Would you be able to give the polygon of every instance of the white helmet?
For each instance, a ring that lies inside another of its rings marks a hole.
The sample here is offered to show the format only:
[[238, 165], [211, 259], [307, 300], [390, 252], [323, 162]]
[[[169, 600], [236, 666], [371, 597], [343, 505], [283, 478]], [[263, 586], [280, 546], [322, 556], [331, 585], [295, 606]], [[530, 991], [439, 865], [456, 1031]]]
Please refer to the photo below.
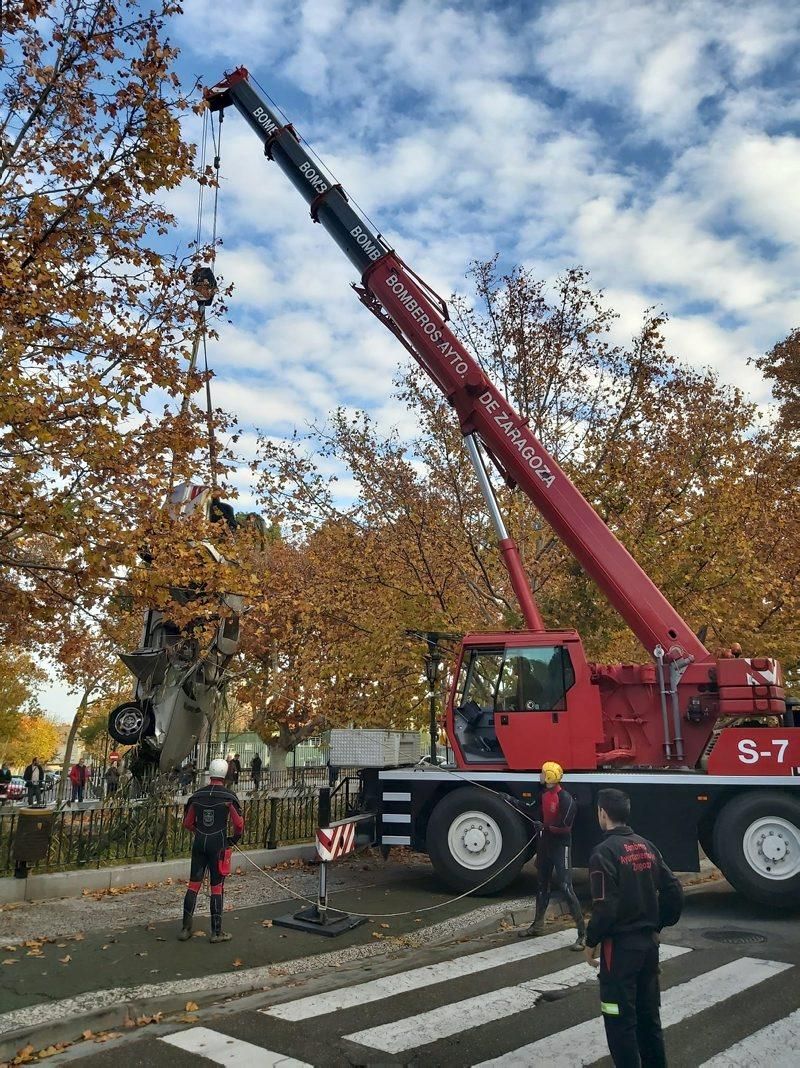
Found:
[[209, 772], [210, 778], [222, 779], [224, 780], [228, 771], [228, 764], [226, 760], [222, 758], [217, 758], [212, 760], [209, 767]]

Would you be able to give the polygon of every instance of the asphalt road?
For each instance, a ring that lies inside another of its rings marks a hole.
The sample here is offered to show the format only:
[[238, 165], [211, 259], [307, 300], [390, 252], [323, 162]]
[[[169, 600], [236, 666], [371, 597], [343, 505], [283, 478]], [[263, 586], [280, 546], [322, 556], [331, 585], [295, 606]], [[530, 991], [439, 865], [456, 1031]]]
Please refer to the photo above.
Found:
[[[450, 1068], [494, 1064], [507, 1068], [543, 1065], [554, 1068], [597, 1063], [609, 1066], [599, 1014], [596, 980], [580, 956], [569, 951], [572, 934], [555, 923], [542, 939], [518, 941], [513, 931], [495, 931], [437, 946], [418, 947], [388, 960], [355, 961], [289, 980], [281, 987], [226, 1004], [220, 1003], [97, 1046], [86, 1042], [52, 1058], [52, 1064], [85, 1063], [94, 1068], [133, 1068], [163, 1065], [178, 1068], [208, 1064], [263, 1066], [425, 1065]], [[691, 890], [681, 923], [662, 937], [662, 1009], [671, 1068], [722, 1068], [767, 1063], [773, 1068], [800, 1064], [800, 932], [796, 916], [778, 915], [743, 902], [723, 881]]]

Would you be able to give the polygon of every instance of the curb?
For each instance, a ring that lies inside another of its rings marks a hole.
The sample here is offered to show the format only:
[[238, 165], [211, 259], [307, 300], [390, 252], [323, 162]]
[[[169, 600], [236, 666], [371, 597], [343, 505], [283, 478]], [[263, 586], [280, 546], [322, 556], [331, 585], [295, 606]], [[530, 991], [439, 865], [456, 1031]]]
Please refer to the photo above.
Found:
[[[8, 877], [0, 879], [0, 904], [81, 897], [84, 890], [103, 891], [120, 886], [143, 885], [149, 882], [159, 883], [170, 877], [177, 878], [185, 877], [190, 859], [185, 857], [163, 862], [150, 862], [97, 869], [77, 870], [28, 876], [25, 880]], [[317, 856], [313, 842], [270, 849], [248, 850], [244, 855], [263, 867], [271, 867], [288, 860], [300, 858], [310, 860]]]
[[[38, 1051], [60, 1042], [78, 1042], [84, 1031], [122, 1030], [133, 1033], [130, 1022], [141, 1016], [159, 1012], [166, 1015], [185, 1011], [186, 1001], [192, 1001], [201, 1007], [282, 985], [288, 976], [315, 970], [323, 972], [327, 964], [334, 961], [338, 964], [388, 955], [402, 946], [407, 948], [436, 945], [452, 940], [457, 934], [492, 929], [509, 909], [525, 907], [525, 900], [492, 904], [399, 936], [398, 940], [364, 944], [236, 972], [223, 972], [211, 977], [189, 979], [169, 985], [180, 989], [158, 994], [158, 984], [91, 992], [58, 1002], [46, 1002], [5, 1014], [5, 1018], [27, 1014], [37, 1018], [22, 1026], [4, 1028], [4, 1018], [0, 1015], [0, 1063], [12, 1060], [25, 1045], [33, 1044]], [[86, 1002], [86, 1008], [77, 1008], [81, 998]]]

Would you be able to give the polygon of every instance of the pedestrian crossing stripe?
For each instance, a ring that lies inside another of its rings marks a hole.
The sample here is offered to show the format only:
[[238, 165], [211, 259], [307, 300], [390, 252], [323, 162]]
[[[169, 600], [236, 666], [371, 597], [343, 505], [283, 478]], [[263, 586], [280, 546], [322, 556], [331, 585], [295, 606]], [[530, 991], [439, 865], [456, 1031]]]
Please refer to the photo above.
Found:
[[800, 1054], [800, 1008], [787, 1017], [770, 1024], [748, 1036], [728, 1049], [706, 1061], [700, 1068], [750, 1068], [754, 1065], [769, 1064], [771, 1068], [796, 1068]]
[[209, 1060], [216, 1064], [232, 1066], [240, 1068], [245, 1065], [249, 1068], [313, 1068], [313, 1066], [285, 1055], [276, 1053], [254, 1044], [204, 1027], [195, 1027], [164, 1037], [161, 1040], [175, 1047]]
[[[452, 1003], [402, 1019], [346, 1035], [346, 1039], [382, 1052], [396, 1054], [466, 1032], [535, 1008], [544, 995], [573, 989], [592, 981], [597, 973], [588, 963], [582, 961], [559, 971]], [[665, 961], [691, 952], [689, 948], [661, 945], [661, 960]]]
[[317, 1019], [319, 1016], [395, 996], [400, 993], [415, 990], [545, 954], [552, 951], [565, 948], [574, 941], [575, 930], [567, 929], [531, 940], [519, 941], [495, 949], [481, 951], [431, 965], [408, 970], [341, 989], [333, 990], [272, 1006], [258, 1011], [284, 1020], [296, 1022], [307, 1019]]

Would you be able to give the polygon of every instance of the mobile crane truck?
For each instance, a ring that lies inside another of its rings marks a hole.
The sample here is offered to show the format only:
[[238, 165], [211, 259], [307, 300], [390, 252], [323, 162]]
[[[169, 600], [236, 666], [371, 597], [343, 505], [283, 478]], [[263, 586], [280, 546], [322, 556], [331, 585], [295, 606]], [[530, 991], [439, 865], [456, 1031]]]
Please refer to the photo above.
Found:
[[[471, 633], [463, 638], [445, 711], [447, 732], [457, 766], [362, 770], [360, 805], [377, 813], [377, 842], [427, 852], [442, 881], [457, 890], [499, 891], [514, 879], [532, 852], [526, 823], [509, 801], [538, 796], [538, 768], [548, 759], [565, 767], [565, 781], [580, 806], [574, 830], [574, 863], [584, 865], [599, 834], [594, 813], [597, 790], [614, 785], [630, 794], [637, 830], [654, 841], [675, 870], [699, 871], [699, 844], [739, 892], [767, 905], [786, 906], [800, 902], [800, 733], [792, 701], [786, 701], [779, 662], [770, 657], [714, 657], [591, 507], [449, 328], [447, 305], [385, 242], [267, 100], [245, 68], [239, 68], [204, 93], [212, 112], [233, 105], [263, 143], [264, 154], [284, 172], [309, 206], [311, 218], [328, 232], [360, 275], [354, 288], [363, 304], [393, 333], [444, 394], [458, 418], [527, 629], [519, 632]], [[573, 630], [545, 630], [514, 540], [508, 536], [484, 464], [487, 455], [509, 485], [521, 488], [636, 635], [650, 658], [644, 663], [599, 664], [587, 661], [579, 634]]]

